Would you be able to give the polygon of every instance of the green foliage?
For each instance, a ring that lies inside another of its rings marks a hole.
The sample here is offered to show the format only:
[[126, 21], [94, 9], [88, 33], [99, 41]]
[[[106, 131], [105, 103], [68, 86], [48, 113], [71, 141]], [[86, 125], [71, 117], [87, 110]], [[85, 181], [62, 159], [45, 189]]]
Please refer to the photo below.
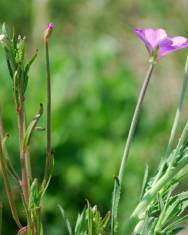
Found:
[[[65, 205], [70, 221], [74, 221], [77, 212], [83, 208], [83, 198], [88, 198], [93, 203], [97, 203], [103, 212], [109, 208], [110, 202], [106, 199], [111, 197], [113, 177], [117, 172], [124, 142], [136, 98], [136, 93], [139, 83], [140, 75], [145, 63], [145, 56], [138, 52], [139, 46], [134, 42], [133, 27], [138, 26], [159, 26], [169, 28], [171, 32], [186, 32], [187, 26], [186, 7], [182, 7], [183, 1], [177, 2], [170, 7], [163, 1], [132, 0], [108, 1], [87, 1], [83, 0], [71, 1], [52, 0], [49, 7], [50, 19], [56, 21], [55, 42], [51, 46], [52, 56], [51, 60], [53, 77], [53, 141], [56, 161], [54, 175], [52, 182], [46, 197], [46, 205], [43, 211], [47, 214], [43, 221], [47, 224], [46, 233], [56, 235], [67, 234], [64, 230], [58, 228], [61, 222], [56, 206], [59, 202]], [[174, 99], [179, 80], [170, 75], [170, 71], [174, 74], [178, 74], [177, 67], [180, 72], [184, 63], [180, 56], [185, 54], [181, 51], [177, 57], [169, 55], [168, 62], [163, 61], [161, 66], [156, 72], [156, 78], [153, 82], [150, 97], [146, 101], [146, 105], [142, 111], [142, 118], [139, 123], [126, 177], [127, 181], [126, 188], [123, 188], [123, 198], [120, 210], [120, 226], [124, 224], [137, 200], [141, 184], [141, 179], [146, 161], [150, 166], [150, 176], [154, 173], [159, 160], [159, 156], [164, 150], [174, 107]], [[10, 87], [5, 64], [1, 59], [0, 68], [0, 81], [1, 103], [5, 126], [10, 136], [7, 142], [14, 166], [19, 166], [17, 159], [17, 136], [15, 132], [15, 114], [10, 93]], [[0, 4], [1, 8], [1, 22], [10, 22], [10, 26], [14, 24], [18, 32], [29, 33], [28, 40], [30, 44], [29, 49], [33, 47], [31, 33], [31, 22], [35, 22], [31, 9], [31, 1], [20, 0], [14, 1], [1, 0]], [[44, 103], [44, 83], [43, 62], [37, 61], [34, 66], [31, 86], [26, 95], [33, 98], [28, 103], [28, 120], [35, 112], [39, 102]], [[32, 140], [32, 147], [31, 151], [34, 174], [42, 175], [43, 151], [42, 143], [46, 140], [37, 134]], [[0, 191], [4, 206], [4, 229], [3, 234], [15, 234], [15, 226], [10, 219], [10, 215], [6, 203], [4, 191]], [[166, 63], [169, 70], [169, 76], [163, 76]], [[44, 119], [40, 118], [41, 126], [43, 126]], [[155, 103], [160, 106], [160, 110], [156, 108]], [[151, 104], [152, 112], [148, 111]], [[4, 58], [1, 50], [0, 57]], [[139, 70], [134, 70], [136, 65]], [[168, 89], [164, 85], [168, 83]], [[178, 188], [186, 187], [186, 184]], [[14, 197], [17, 201], [17, 193]], [[22, 209], [19, 214], [23, 214]]]
[[63, 208], [59, 205], [59, 208], [61, 212], [63, 219], [67, 228], [69, 235], [73, 235], [72, 229], [70, 223], [69, 219], [65, 216], [65, 213]]
[[[28, 75], [30, 67], [35, 60], [37, 56], [37, 53], [33, 56], [29, 62], [25, 64], [25, 37], [22, 38], [20, 35], [18, 37], [14, 32], [12, 36], [11, 33], [7, 32], [5, 25], [6, 24], [3, 24], [2, 29], [2, 33], [3, 33], [5, 37], [2, 42], [3, 47], [5, 51], [7, 64], [9, 70], [10, 76], [13, 82], [13, 89], [15, 97], [16, 102], [19, 107], [19, 96], [20, 90], [23, 90], [22, 92], [25, 93], [27, 87], [28, 81]], [[23, 85], [23, 89], [22, 88]]]
[[97, 208], [97, 206], [91, 207], [88, 201], [87, 206], [87, 207], [87, 208], [83, 210], [84, 211], [80, 214], [78, 216], [75, 227], [75, 235], [97, 235], [101, 234], [102, 235], [106, 234], [106, 228], [108, 224], [110, 217], [110, 212], [108, 212], [103, 218]]
[[183, 176], [188, 173], [187, 164], [188, 164], [187, 143], [187, 137], [188, 125], [187, 122], [183, 130], [176, 149], [172, 151], [168, 158], [162, 160], [161, 164], [159, 166], [158, 172], [155, 177], [153, 177], [145, 183], [145, 188], [144, 193], [138, 205], [132, 214], [132, 218], [138, 217], [140, 221], [137, 225], [135, 229], [137, 234], [141, 235], [148, 234], [156, 235], [165, 234], [176, 234], [179, 230], [179, 223], [180, 225], [184, 222], [187, 221], [188, 217], [182, 215], [188, 205], [188, 192], [180, 193], [176, 195], [171, 195], [173, 191], [177, 186], [180, 182]]
[[[100, 213], [100, 212], [97, 208], [97, 206], [91, 207], [88, 201], [87, 202], [87, 208], [84, 209], [81, 214], [78, 214], [74, 230], [74, 234], [77, 235], [102, 235], [107, 234], [107, 230], [108, 224], [110, 217], [110, 212], [108, 212], [103, 218]], [[69, 235], [73, 235], [72, 229], [69, 220], [65, 217], [65, 213], [62, 207], [60, 206], [59, 205], [60, 210], [68, 230], [69, 234]]]
[[115, 235], [116, 234], [118, 234], [118, 220], [117, 216], [118, 212], [118, 208], [120, 197], [120, 188], [119, 181], [118, 177], [115, 177], [114, 182], [114, 188], [112, 198], [114, 199], [112, 203], [112, 215], [113, 217], [111, 221], [111, 233]]
[[26, 152], [26, 149], [29, 145], [31, 137], [34, 131], [36, 130], [36, 126], [43, 112], [43, 106], [44, 105], [40, 104], [40, 109], [39, 111], [33, 119], [28, 126], [25, 134], [24, 143], [24, 148]]

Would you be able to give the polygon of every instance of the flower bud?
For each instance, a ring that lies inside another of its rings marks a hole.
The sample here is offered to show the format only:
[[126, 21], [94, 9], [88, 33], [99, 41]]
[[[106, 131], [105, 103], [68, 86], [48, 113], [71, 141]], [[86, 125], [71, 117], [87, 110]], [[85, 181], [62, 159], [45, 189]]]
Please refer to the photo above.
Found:
[[51, 35], [54, 28], [54, 24], [53, 23], [49, 23], [47, 28], [44, 33], [44, 38], [45, 42], [47, 42]]

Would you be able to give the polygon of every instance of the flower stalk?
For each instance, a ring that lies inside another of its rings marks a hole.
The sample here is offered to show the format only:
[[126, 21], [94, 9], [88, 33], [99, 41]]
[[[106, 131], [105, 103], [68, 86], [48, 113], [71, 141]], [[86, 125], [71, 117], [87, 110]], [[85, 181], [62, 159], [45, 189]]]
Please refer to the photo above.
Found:
[[124, 173], [125, 173], [126, 165], [128, 159], [130, 148], [135, 130], [137, 123], [139, 115], [142, 105], [152, 74], [154, 67], [155, 63], [153, 60], [153, 62], [149, 64], [149, 67], [144, 81], [138, 98], [136, 106], [131, 123], [127, 139], [125, 146], [123, 155], [122, 160], [121, 162], [118, 176], [114, 185], [114, 188], [112, 202], [112, 210], [111, 227], [111, 231], [114, 235], [116, 228], [117, 213], [118, 209], [119, 203], [122, 185]]
[[44, 34], [45, 51], [46, 57], [46, 65], [47, 83], [47, 124], [46, 128], [47, 130], [47, 142], [46, 159], [45, 170], [44, 174], [43, 187], [45, 188], [48, 183], [50, 176], [51, 169], [50, 171], [53, 159], [53, 156], [51, 146], [51, 74], [50, 70], [49, 51], [49, 39], [52, 33], [54, 27], [52, 23], [50, 23]]

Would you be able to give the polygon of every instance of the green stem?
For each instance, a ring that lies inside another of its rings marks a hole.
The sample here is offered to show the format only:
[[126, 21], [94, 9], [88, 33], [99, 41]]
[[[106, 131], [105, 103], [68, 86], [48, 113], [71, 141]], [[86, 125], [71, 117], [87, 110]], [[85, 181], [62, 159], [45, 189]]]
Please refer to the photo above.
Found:
[[19, 143], [20, 153], [21, 173], [22, 177], [21, 188], [22, 186], [23, 193], [25, 200], [26, 204], [30, 203], [29, 202], [29, 191], [28, 187], [29, 177], [27, 169], [28, 169], [26, 159], [26, 155], [24, 150], [24, 146], [25, 128], [25, 118], [24, 101], [24, 97], [22, 93], [22, 89], [20, 89], [20, 106], [18, 112], [18, 119], [19, 133], [19, 137], [20, 145]]
[[[139, 95], [136, 106], [133, 116], [128, 135], [121, 163], [118, 177], [114, 185], [114, 188], [112, 202], [112, 210], [111, 229], [113, 235], [114, 233], [115, 226], [115, 222], [117, 219], [117, 214], [120, 197], [121, 190], [123, 179], [124, 174], [125, 172], [126, 164], [129, 154], [129, 152], [131, 144], [135, 130], [139, 115], [141, 108], [146, 92], [154, 67], [155, 62], [151, 63], [150, 63], [146, 76]], [[118, 179], [118, 184], [117, 182]]]
[[125, 170], [126, 164], [129, 154], [129, 152], [131, 144], [135, 130], [138, 119], [139, 114], [140, 112], [144, 97], [145, 97], [146, 92], [152, 73], [154, 68], [154, 64], [153, 63], [149, 65], [148, 71], [145, 78], [142, 88], [139, 95], [135, 110], [133, 116], [129, 131], [123, 155], [120, 167], [119, 174], [118, 179], [119, 177], [119, 183], [122, 184], [124, 172]]
[[49, 56], [48, 40], [46, 40], [45, 43], [46, 61], [47, 80], [47, 144], [46, 161], [45, 169], [44, 180], [44, 188], [48, 181], [50, 168], [53, 155], [52, 156], [51, 149], [51, 78]]

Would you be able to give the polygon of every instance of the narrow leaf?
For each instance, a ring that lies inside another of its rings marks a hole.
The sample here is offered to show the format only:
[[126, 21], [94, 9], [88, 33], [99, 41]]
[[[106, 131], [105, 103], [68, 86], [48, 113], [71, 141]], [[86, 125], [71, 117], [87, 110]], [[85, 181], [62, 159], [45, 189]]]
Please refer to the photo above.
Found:
[[26, 131], [24, 139], [24, 149], [25, 151], [30, 142], [31, 137], [36, 126], [43, 112], [43, 106], [44, 105], [40, 104], [40, 108], [39, 111], [33, 119], [29, 125]]
[[25, 67], [24, 72], [24, 93], [27, 87], [28, 81], [29, 75], [28, 77], [29, 70], [31, 66], [35, 60], [38, 54], [38, 49], [30, 60]]
[[140, 199], [142, 199], [143, 195], [144, 195], [148, 180], [149, 172], [149, 168], [147, 164], [146, 166], [144, 176], [141, 190], [141, 194]]
[[182, 111], [185, 98], [188, 82], [188, 55], [187, 57], [185, 67], [185, 73], [184, 78], [182, 84], [179, 100], [178, 106], [176, 112], [174, 119], [173, 125], [172, 127], [170, 136], [166, 152], [166, 156], [168, 155], [171, 150], [175, 135], [176, 135], [177, 128], [179, 123], [180, 115]]
[[69, 235], [73, 235], [72, 229], [70, 223], [70, 221], [68, 219], [65, 215], [64, 209], [59, 205], [58, 206], [59, 208], [61, 213], [66, 226], [69, 233]]
[[111, 226], [111, 231], [112, 235], [118, 234], [117, 233], [118, 222], [117, 220], [118, 206], [120, 198], [120, 195], [121, 187], [119, 183], [119, 179], [118, 177], [114, 177], [114, 189], [112, 199], [112, 209]]

